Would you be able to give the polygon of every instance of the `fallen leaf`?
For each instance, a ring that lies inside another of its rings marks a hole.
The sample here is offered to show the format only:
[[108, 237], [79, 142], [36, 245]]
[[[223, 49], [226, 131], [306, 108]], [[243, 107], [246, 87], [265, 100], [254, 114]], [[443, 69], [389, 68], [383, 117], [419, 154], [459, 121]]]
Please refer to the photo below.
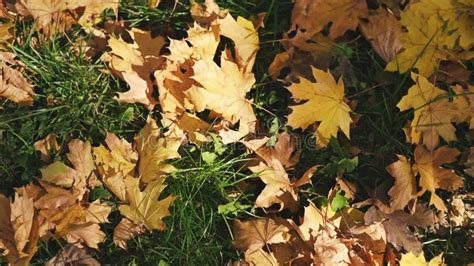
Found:
[[126, 177], [125, 181], [127, 198], [129, 203], [128, 205], [120, 205], [119, 208], [120, 212], [136, 224], [145, 226], [149, 230], [157, 229], [160, 230], [164, 230], [167, 228], [162, 219], [170, 214], [169, 208], [175, 198], [174, 196], [169, 196], [162, 200], [158, 200], [158, 198], [166, 186], [160, 181], [153, 181], [148, 183], [143, 191], [140, 190], [139, 179], [130, 177]]
[[21, 71], [22, 64], [14, 59], [15, 55], [11, 53], [1, 52], [0, 59], [2, 66], [2, 72], [0, 76], [0, 98], [6, 98], [17, 103], [25, 105], [33, 105], [33, 98], [35, 95], [32, 85], [28, 81], [23, 75]]
[[0, 220], [0, 241], [5, 249], [6, 258], [9, 263], [13, 265], [27, 265], [38, 249], [37, 244], [39, 237], [39, 223], [36, 216], [32, 198], [27, 195], [20, 195], [16, 193], [13, 201], [11, 201], [1, 193], [0, 196], [0, 209], [2, 214]]
[[424, 77], [413, 72], [411, 75], [412, 79], [416, 84], [410, 87], [407, 94], [400, 101], [396, 106], [402, 111], [410, 109], [414, 109], [414, 118], [411, 123], [410, 139], [413, 144], [417, 144], [421, 142], [431, 150], [435, 149], [438, 145], [440, 136], [447, 141], [452, 141], [456, 140], [455, 127], [451, 124], [455, 118], [457, 111], [454, 107], [453, 103], [448, 101], [447, 92], [438, 88], [431, 83]]
[[289, 89], [295, 99], [309, 100], [302, 104], [291, 107], [292, 112], [288, 117], [288, 124], [294, 128], [301, 128], [305, 129], [311, 124], [315, 122], [320, 122], [315, 133], [318, 145], [326, 147], [331, 137], [337, 137], [339, 127], [349, 139], [349, 127], [352, 120], [349, 114], [352, 110], [344, 101], [344, 86], [341, 77], [337, 83], [329, 71], [325, 72], [316, 68], [312, 68], [313, 74], [318, 82], [314, 83], [304, 78], [300, 78], [300, 83], [292, 84]]
[[371, 44], [377, 54], [386, 62], [390, 62], [402, 47], [400, 40], [401, 30], [401, 26], [399, 22], [391, 12], [386, 9], [380, 8], [374, 11], [371, 10], [367, 18], [367, 22], [362, 21], [359, 26], [362, 34]]
[[390, 209], [394, 211], [399, 210], [403, 210], [411, 200], [417, 197], [417, 186], [415, 176], [412, 170], [411, 164], [404, 155], [397, 155], [399, 160], [391, 164], [387, 167], [387, 171], [395, 178], [395, 183], [393, 187], [387, 192], [391, 199], [390, 202]]
[[44, 264], [47, 266], [57, 266], [78, 265], [82, 265], [99, 266], [100, 264], [99, 262], [86, 252], [86, 250], [75, 245], [71, 244], [67, 244], [67, 245], [63, 247], [58, 254], [49, 260]]
[[429, 226], [433, 226], [435, 221], [434, 213], [428, 208], [421, 204], [417, 204], [414, 214], [409, 214], [402, 211], [396, 211], [390, 214], [383, 213], [375, 207], [371, 207], [364, 215], [365, 224], [368, 225], [381, 221], [387, 234], [387, 242], [391, 243], [397, 250], [405, 249], [419, 255], [422, 251], [422, 244], [408, 227], [417, 227], [425, 229]]
[[[252, 101], [246, 98], [246, 94], [252, 89], [252, 85], [256, 82], [253, 74], [243, 72], [238, 68], [237, 64], [233, 62], [225, 55], [221, 58], [221, 67], [212, 61], [208, 60], [201, 60], [195, 63], [193, 68], [195, 74], [192, 78], [200, 83], [203, 87], [193, 87], [187, 92], [189, 97], [195, 106], [196, 111], [202, 111], [205, 109], [209, 109], [218, 113], [226, 120], [233, 124], [241, 120], [241, 126], [246, 123], [252, 124], [248, 129], [249, 133], [255, 130], [253, 124], [255, 124], [256, 118], [252, 108]], [[226, 87], [226, 91], [221, 89]]]
[[340, 239], [331, 237], [323, 231], [322, 233], [317, 236], [314, 245], [314, 263], [317, 265], [350, 265], [349, 251], [345, 244]]
[[153, 119], [149, 117], [145, 126], [135, 138], [135, 145], [139, 155], [138, 169], [140, 181], [148, 183], [154, 180], [164, 181], [164, 177], [175, 170], [173, 166], [165, 162], [170, 159], [179, 158], [180, 156], [177, 151], [181, 144], [181, 139], [169, 137], [164, 137], [162, 136], [158, 127]]
[[125, 42], [123, 39], [112, 37], [108, 40], [108, 45], [112, 50], [102, 58], [109, 63], [109, 67], [112, 69], [114, 74], [128, 83], [130, 90], [125, 92], [119, 93], [117, 100], [121, 102], [132, 103], [142, 103], [148, 110], [152, 110], [158, 101], [153, 97], [153, 82], [150, 78], [160, 65], [164, 62], [165, 58], [160, 55], [161, 48], [164, 44], [164, 39], [160, 36], [153, 38], [150, 32], [143, 31], [133, 27], [128, 33], [129, 33], [134, 43]]
[[308, 40], [316, 33], [321, 32], [331, 21], [332, 23], [329, 32], [329, 36], [331, 39], [335, 39], [343, 35], [348, 30], [355, 30], [359, 22], [359, 18], [367, 16], [368, 12], [367, 5], [365, 0], [313, 0], [297, 0], [293, 9], [291, 20], [292, 22], [292, 30], [299, 29], [295, 38], [301, 38]]
[[402, 12], [400, 22], [408, 31], [401, 34], [401, 42], [404, 49], [390, 62], [386, 66], [386, 71], [397, 71], [403, 73], [413, 68], [417, 68], [421, 76], [428, 77], [436, 70], [441, 60], [446, 60], [450, 55], [450, 50], [454, 45], [457, 36], [453, 34], [450, 35], [448, 30], [443, 27], [444, 23], [439, 17], [433, 14], [424, 16], [420, 13], [420, 9], [427, 8], [428, 4], [433, 6], [434, 2], [424, 1], [428, 3], [422, 7], [418, 5], [410, 5], [406, 11]]
[[406, 254], [402, 254], [400, 261], [400, 266], [410, 266], [414, 265], [425, 266], [423, 265], [430, 266], [442, 266], [446, 265], [444, 262], [443, 257], [443, 253], [440, 254], [428, 262], [426, 260], [423, 253], [422, 253], [417, 256], [412, 252], [410, 252]]
[[34, 143], [34, 147], [36, 151], [40, 152], [40, 157], [43, 162], [49, 162], [51, 159], [51, 153], [55, 153], [59, 151], [59, 144], [57, 143], [57, 139], [56, 135], [52, 134], [48, 134], [44, 139], [39, 140]]
[[420, 177], [419, 185], [422, 189], [417, 194], [421, 196], [427, 191], [431, 192], [430, 205], [433, 204], [438, 209], [442, 211], [448, 211], [443, 201], [435, 192], [439, 188], [449, 191], [453, 191], [461, 188], [464, 184], [463, 179], [454, 172], [453, 170], [442, 168], [443, 164], [454, 162], [460, 153], [457, 149], [443, 146], [431, 152], [427, 150], [422, 146], [417, 146], [415, 150], [415, 162], [413, 166], [414, 172], [419, 173]]
[[289, 229], [281, 219], [262, 218], [246, 221], [241, 221], [237, 219], [235, 220], [233, 229], [235, 237], [234, 243], [234, 247], [239, 250], [249, 252], [247, 253], [252, 253], [270, 244], [286, 242], [289, 238]]
[[115, 227], [113, 235], [113, 242], [118, 246], [123, 249], [127, 250], [127, 241], [143, 233], [143, 227], [139, 225], [135, 224], [130, 220], [126, 218], [122, 218], [119, 224]]
[[239, 16], [236, 21], [229, 13], [223, 19], [219, 19], [220, 30], [221, 30], [220, 34], [234, 41], [235, 46], [236, 58], [236, 62], [241, 70], [245, 73], [245, 72], [249, 73], [252, 71], [258, 49], [259, 49], [259, 39], [258, 34], [252, 22], [244, 18]]

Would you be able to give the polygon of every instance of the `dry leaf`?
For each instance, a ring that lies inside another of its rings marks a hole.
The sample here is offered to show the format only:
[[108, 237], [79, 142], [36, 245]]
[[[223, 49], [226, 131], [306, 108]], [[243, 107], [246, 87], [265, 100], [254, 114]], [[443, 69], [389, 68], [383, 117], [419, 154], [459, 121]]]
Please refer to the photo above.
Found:
[[0, 210], [2, 214], [0, 217], [0, 242], [5, 250], [7, 261], [13, 265], [27, 265], [37, 250], [37, 243], [39, 239], [39, 222], [34, 210], [33, 198], [27, 195], [20, 195], [16, 192], [14, 201], [11, 201], [2, 194], [0, 194]]
[[364, 36], [371, 44], [376, 53], [386, 62], [388, 62], [395, 58], [396, 54], [402, 47], [400, 40], [401, 30], [401, 26], [399, 22], [389, 10], [380, 8], [374, 11], [371, 10], [367, 18], [367, 22], [362, 21], [359, 26], [361, 31]]
[[428, 208], [421, 204], [417, 204], [414, 214], [409, 214], [402, 211], [396, 211], [390, 214], [386, 214], [382, 212], [375, 207], [372, 207], [365, 213], [364, 218], [366, 224], [369, 225], [375, 222], [382, 222], [382, 223], [387, 234], [387, 241], [393, 245], [398, 250], [404, 249], [405, 250], [414, 252], [416, 254], [420, 254], [422, 251], [422, 244], [408, 227], [414, 227], [414, 226], [425, 229], [429, 226], [433, 226], [435, 221], [434, 213]]
[[415, 176], [410, 163], [405, 156], [401, 155], [397, 155], [399, 160], [393, 163], [387, 167], [387, 171], [395, 178], [395, 183], [393, 187], [389, 190], [388, 194], [390, 197], [390, 207], [391, 211], [403, 210], [411, 200], [417, 197], [417, 186]]
[[135, 138], [135, 145], [139, 155], [138, 169], [140, 181], [147, 183], [156, 180], [163, 182], [165, 176], [174, 171], [176, 169], [171, 165], [165, 162], [168, 160], [181, 157], [177, 151], [181, 144], [181, 139], [169, 137], [162, 137], [159, 129], [154, 120], [150, 117], [149, 117], [145, 126]]
[[386, 71], [398, 71], [402, 73], [414, 68], [418, 69], [420, 75], [427, 77], [431, 75], [438, 66], [440, 61], [447, 59], [451, 55], [450, 50], [454, 45], [457, 36], [453, 34], [450, 35], [448, 30], [444, 28], [444, 21], [434, 14], [421, 11], [427, 9], [436, 4], [430, 1], [423, 1], [426, 3], [416, 3], [408, 7], [408, 9], [401, 14], [401, 23], [408, 31], [401, 34], [401, 42], [404, 49], [386, 66]]
[[62, 247], [61, 251], [55, 256], [46, 262], [45, 266], [57, 266], [78, 265], [100, 266], [100, 263], [86, 252], [83, 248], [76, 245], [68, 244], [66, 246]]
[[40, 157], [43, 162], [48, 162], [52, 159], [51, 158], [50, 154], [58, 152], [60, 147], [57, 141], [56, 135], [52, 134], [48, 134], [44, 139], [39, 140], [34, 143], [34, 146], [35, 150], [40, 152]]
[[446, 265], [444, 262], [443, 257], [443, 253], [440, 254], [432, 259], [431, 261], [427, 262], [425, 258], [423, 253], [422, 253], [417, 256], [412, 252], [410, 252], [406, 254], [402, 254], [402, 256], [400, 260], [400, 266], [411, 266], [415, 265], [424, 266], [424, 265], [429, 266], [442, 266]]
[[292, 112], [288, 117], [288, 124], [294, 128], [301, 128], [305, 129], [314, 122], [320, 122], [315, 133], [318, 145], [326, 147], [331, 137], [336, 137], [339, 127], [347, 137], [350, 138], [349, 128], [352, 120], [349, 114], [352, 109], [344, 102], [344, 85], [341, 77], [337, 83], [329, 71], [325, 72], [316, 68], [312, 68], [313, 74], [318, 82], [314, 83], [304, 78], [300, 78], [300, 83], [293, 84], [289, 87], [294, 99], [309, 100], [302, 104], [291, 107]]
[[[1, 52], [0, 56], [0, 60], [2, 65], [2, 72], [0, 76], [0, 98], [6, 98], [17, 103], [27, 105], [32, 105], [35, 94], [32, 86], [22, 74], [21, 69], [22, 64], [14, 59], [15, 55], [11, 53]], [[18, 70], [19, 66], [21, 68]]]
[[287, 242], [289, 238], [289, 229], [284, 222], [279, 219], [263, 218], [261, 219], [256, 219], [243, 222], [237, 219], [235, 220], [233, 229], [235, 237], [234, 243], [234, 247], [239, 250], [249, 252], [247, 253], [252, 253], [270, 244]]
[[461, 188], [464, 184], [463, 179], [452, 170], [442, 168], [443, 164], [454, 162], [460, 153], [457, 149], [444, 146], [440, 147], [434, 151], [430, 152], [421, 146], [417, 146], [415, 150], [415, 155], [414, 172], [419, 173], [420, 177], [419, 185], [422, 189], [417, 195], [422, 195], [427, 191], [431, 192], [430, 205], [433, 204], [438, 209], [442, 211], [448, 211], [443, 201], [435, 192], [439, 188], [449, 191], [453, 191]]
[[122, 214], [123, 215], [131, 220], [136, 224], [145, 226], [149, 230], [157, 229], [160, 230], [165, 230], [166, 226], [163, 221], [163, 218], [170, 215], [169, 208], [176, 197], [169, 196], [162, 200], [158, 200], [161, 193], [166, 186], [160, 181], [153, 181], [148, 183], [143, 191], [140, 190], [139, 179], [130, 177], [126, 177], [125, 180], [125, 185], [126, 193], [129, 204], [127, 205], [120, 205], [119, 209]]
[[331, 39], [335, 39], [343, 35], [348, 30], [356, 30], [360, 17], [365, 17], [368, 12], [366, 0], [297, 0], [293, 9], [292, 18], [292, 30], [299, 29], [295, 38], [301, 38], [308, 40], [316, 33], [321, 32], [331, 21], [332, 23], [329, 32], [329, 36]]
[[411, 108], [415, 109], [414, 118], [411, 123], [410, 138], [412, 143], [417, 144], [421, 142], [431, 150], [435, 149], [438, 145], [440, 136], [447, 141], [452, 141], [456, 140], [455, 129], [452, 123], [455, 118], [457, 111], [454, 106], [454, 103], [448, 101], [447, 92], [438, 88], [431, 83], [424, 77], [414, 73], [411, 74], [412, 79], [416, 84], [410, 87], [407, 94], [400, 101], [397, 106], [402, 112]]
[[127, 250], [127, 241], [143, 233], [144, 231], [142, 226], [135, 224], [130, 220], [126, 218], [122, 218], [119, 224], [115, 227], [113, 237], [113, 242], [118, 246], [123, 249]]

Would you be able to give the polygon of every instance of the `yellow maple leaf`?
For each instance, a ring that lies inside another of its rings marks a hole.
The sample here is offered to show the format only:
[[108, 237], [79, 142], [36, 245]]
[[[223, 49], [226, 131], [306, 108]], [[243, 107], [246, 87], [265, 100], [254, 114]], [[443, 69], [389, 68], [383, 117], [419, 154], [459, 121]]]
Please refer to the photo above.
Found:
[[387, 64], [386, 71], [398, 71], [402, 73], [413, 68], [417, 68], [420, 74], [427, 77], [433, 73], [441, 60], [446, 59], [450, 56], [450, 51], [453, 47], [456, 40], [456, 36], [448, 31], [445, 26], [445, 22], [436, 15], [428, 16], [424, 13], [420, 15], [418, 6], [410, 7], [408, 10], [402, 13], [401, 24], [407, 28], [407, 32], [403, 32], [401, 36], [401, 40], [404, 50], [396, 56], [397, 57]]
[[125, 80], [130, 87], [129, 91], [119, 93], [117, 100], [121, 102], [134, 103], [140, 103], [146, 106], [149, 110], [153, 109], [157, 102], [153, 95], [153, 82], [150, 77], [158, 67], [164, 61], [164, 57], [160, 57], [160, 51], [164, 43], [164, 39], [160, 36], [153, 38], [150, 32], [143, 31], [139, 29], [133, 28], [128, 32], [134, 43], [125, 42], [122, 38], [111, 37], [108, 41], [108, 45], [112, 50], [103, 56], [104, 61], [108, 62], [113, 74]]
[[292, 84], [289, 89], [295, 99], [308, 100], [305, 103], [291, 107], [292, 112], [288, 117], [288, 124], [294, 128], [299, 128], [306, 129], [311, 123], [320, 122], [320, 123], [315, 133], [318, 145], [326, 147], [331, 137], [336, 137], [339, 127], [345, 135], [350, 139], [350, 131], [349, 127], [352, 120], [349, 114], [352, 109], [344, 102], [344, 85], [341, 77], [337, 83], [329, 71], [325, 72], [316, 68], [312, 67], [312, 72], [316, 82], [314, 83], [304, 78], [300, 77], [300, 83]]
[[419, 185], [422, 190], [418, 192], [418, 196], [422, 195], [427, 191], [431, 192], [430, 204], [434, 204], [437, 209], [444, 211], [448, 211], [443, 201], [435, 192], [439, 188], [449, 191], [453, 191], [458, 189], [463, 186], [463, 180], [460, 176], [456, 175], [453, 170], [442, 168], [442, 165], [448, 163], [452, 163], [460, 153], [457, 149], [446, 147], [448, 146], [443, 146], [431, 152], [426, 149], [420, 145], [415, 148], [415, 162], [413, 166], [413, 172], [419, 173], [420, 177]]
[[138, 167], [139, 177], [142, 182], [147, 183], [157, 179], [163, 182], [165, 176], [175, 170], [173, 166], [167, 163], [166, 160], [181, 157], [177, 151], [181, 144], [181, 139], [170, 137], [162, 137], [159, 129], [154, 120], [149, 117], [145, 126], [135, 138], [136, 150], [138, 151], [140, 160], [139, 159]]
[[227, 55], [223, 55], [220, 68], [216, 63], [211, 60], [201, 60], [195, 63], [193, 67], [195, 74], [192, 78], [201, 84], [203, 87], [193, 87], [188, 91], [188, 95], [195, 106], [196, 111], [202, 111], [205, 109], [209, 109], [218, 113], [226, 120], [234, 124], [241, 119], [250, 122], [255, 122], [256, 118], [252, 108], [251, 100], [247, 99], [246, 95], [252, 88], [255, 82], [255, 78], [253, 74], [240, 71], [236, 63], [230, 61]]
[[251, 72], [255, 61], [256, 54], [259, 48], [259, 39], [258, 34], [252, 22], [244, 18], [239, 16], [236, 21], [229, 13], [225, 18], [219, 20], [220, 28], [220, 34], [233, 40], [235, 44], [236, 55], [236, 59], [238, 66], [246, 72]]
[[446, 265], [443, 260], [443, 253], [440, 254], [432, 259], [428, 262], [427, 262], [425, 257], [423, 253], [422, 253], [418, 256], [417, 256], [412, 252], [410, 252], [406, 254], [402, 254], [402, 256], [400, 262], [400, 266], [442, 266]]
[[439, 136], [448, 141], [452, 141], [456, 140], [455, 129], [452, 123], [456, 116], [456, 111], [455, 106], [451, 103], [447, 97], [447, 92], [438, 88], [431, 83], [424, 77], [412, 72], [411, 77], [417, 83], [409, 88], [407, 95], [404, 96], [396, 106], [402, 111], [410, 109], [414, 109], [414, 118], [411, 123], [410, 139], [412, 143], [417, 144], [422, 140], [424, 144], [431, 150], [437, 147], [439, 143]]
[[120, 205], [119, 208], [121, 214], [133, 221], [135, 224], [144, 226], [150, 230], [154, 229], [165, 230], [166, 226], [162, 219], [170, 214], [169, 208], [175, 198], [174, 196], [169, 196], [162, 200], [158, 200], [158, 198], [166, 186], [161, 181], [157, 180], [148, 183], [143, 191], [140, 190], [140, 182], [138, 178], [128, 177], [125, 180], [126, 193], [129, 204], [127, 205]]

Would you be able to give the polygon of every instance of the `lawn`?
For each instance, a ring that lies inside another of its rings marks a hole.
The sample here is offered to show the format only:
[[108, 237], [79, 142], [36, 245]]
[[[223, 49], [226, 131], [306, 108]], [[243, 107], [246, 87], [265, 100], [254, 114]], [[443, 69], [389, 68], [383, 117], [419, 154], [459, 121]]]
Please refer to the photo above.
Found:
[[77, 1], [0, 1], [2, 81], [0, 88], [0, 250], [0, 264], [25, 265], [248, 265], [429, 265], [465, 265], [474, 262], [473, 192], [474, 92], [472, 73], [474, 6], [469, 1], [453, 0], [440, 3], [436, 1], [330, 0], [251, 0], [161, 1], [127, 0], [99, 4], [91, 0]]

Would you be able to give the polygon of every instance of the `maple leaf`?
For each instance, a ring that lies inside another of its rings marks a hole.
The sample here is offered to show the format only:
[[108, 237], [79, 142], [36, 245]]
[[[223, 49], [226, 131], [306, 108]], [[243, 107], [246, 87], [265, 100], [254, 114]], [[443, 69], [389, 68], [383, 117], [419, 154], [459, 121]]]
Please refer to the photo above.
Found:
[[129, 204], [127, 205], [120, 205], [119, 209], [122, 214], [138, 225], [144, 225], [147, 229], [152, 230], [152, 229], [165, 230], [166, 226], [162, 219], [170, 214], [169, 207], [171, 205], [175, 198], [174, 196], [169, 196], [162, 200], [158, 200], [158, 198], [166, 186], [160, 181], [153, 181], [148, 183], [143, 191], [140, 190], [139, 179], [130, 177], [125, 178], [126, 193]]
[[73, 10], [81, 9], [79, 13], [80, 13], [78, 20], [79, 24], [86, 28], [90, 28], [101, 21], [100, 16], [104, 11], [109, 9], [113, 10], [113, 11], [117, 17], [118, 14], [119, 0], [96, 1], [94, 0], [66, 0], [66, 9]]
[[114, 74], [126, 81], [130, 87], [130, 91], [120, 93], [117, 99], [121, 102], [134, 103], [140, 103], [146, 106], [148, 110], [152, 110], [157, 103], [156, 99], [152, 96], [153, 92], [153, 82], [150, 77], [164, 61], [164, 57], [160, 57], [160, 51], [164, 43], [164, 39], [160, 36], [152, 38], [151, 33], [134, 28], [127, 32], [129, 33], [134, 43], [127, 43], [122, 39], [111, 37], [108, 41], [108, 45], [111, 49], [110, 53], [103, 56], [104, 60], [110, 63], [109, 65]]
[[270, 244], [285, 242], [289, 240], [289, 229], [283, 220], [279, 219], [263, 218], [246, 221], [241, 221], [237, 219], [234, 222], [233, 230], [235, 235], [234, 246], [237, 250], [245, 251], [252, 253]]
[[[286, 169], [290, 169], [298, 162], [300, 153], [299, 151], [296, 151], [297, 139], [286, 132], [283, 132], [278, 135], [278, 140], [273, 147], [269, 147], [265, 146], [256, 148], [247, 146], [254, 151], [260, 158], [269, 164], [274, 160], [278, 160], [282, 165]], [[263, 141], [266, 142], [267, 138]]]
[[423, 253], [419, 254], [418, 256], [413, 253], [414, 252], [410, 252], [406, 254], [402, 254], [400, 261], [400, 266], [409, 266], [413, 265], [426, 266], [442, 266], [446, 265], [443, 260], [443, 253], [441, 253], [432, 259], [428, 262], [426, 260]]
[[294, 153], [296, 146], [295, 139], [285, 132], [281, 133], [275, 147], [261, 147], [269, 139], [266, 138], [243, 142], [246, 146], [257, 154], [260, 160], [254, 165], [250, 165], [249, 168], [252, 172], [257, 173], [266, 186], [256, 199], [256, 206], [266, 208], [270, 207], [274, 204], [280, 204], [280, 209], [287, 208], [291, 210], [296, 210], [299, 197], [297, 193], [299, 187], [310, 182], [311, 178], [317, 169], [317, 166], [312, 167], [305, 172], [301, 178], [291, 182], [284, 167], [290, 168], [295, 165], [299, 157], [299, 153]]
[[47, 36], [51, 36], [59, 32], [64, 32], [72, 26], [75, 21], [72, 15], [64, 12], [67, 8], [66, 1], [62, 0], [37, 0], [33, 1], [25, 0], [17, 0], [14, 4], [14, 11], [21, 15], [28, 17], [32, 17], [34, 20], [34, 30], [41, 30]]
[[58, 152], [59, 148], [59, 144], [57, 143], [57, 139], [56, 135], [52, 134], [48, 134], [44, 139], [39, 140], [34, 143], [34, 147], [36, 151], [40, 152], [40, 157], [43, 162], [47, 162], [51, 160], [51, 158], [50, 154]]
[[409, 88], [407, 95], [404, 96], [397, 105], [401, 112], [412, 108], [415, 110], [414, 114], [414, 118], [411, 124], [411, 129], [410, 138], [412, 143], [416, 144], [423, 140], [423, 142], [431, 151], [438, 145], [440, 136], [447, 141], [451, 141], [456, 140], [455, 129], [452, 123], [456, 115], [456, 111], [453, 104], [447, 99], [447, 92], [438, 88], [431, 83], [424, 77], [415, 73], [411, 74], [412, 80], [417, 83]]
[[93, 153], [95, 157], [95, 161], [98, 166], [99, 171], [103, 177], [105, 183], [107, 183], [107, 178], [111, 178], [117, 174], [121, 173], [124, 175], [132, 174], [138, 160], [138, 153], [132, 149], [132, 145], [125, 140], [118, 138], [115, 134], [108, 133], [106, 136], [105, 143], [107, 144], [107, 148], [102, 145], [98, 147], [93, 147]]
[[386, 71], [398, 71], [402, 73], [414, 68], [418, 69], [420, 75], [428, 77], [433, 73], [438, 66], [439, 61], [446, 59], [450, 56], [450, 50], [454, 45], [456, 39], [456, 35], [452, 34], [444, 27], [445, 23], [437, 16], [433, 14], [429, 16], [420, 15], [421, 6], [416, 6], [410, 5], [408, 9], [401, 14], [401, 24], [407, 28], [407, 32], [403, 32], [401, 36], [401, 40], [404, 50], [397, 55], [395, 59], [388, 63], [386, 67]]
[[367, 18], [367, 22], [361, 22], [359, 26], [362, 34], [371, 44], [377, 54], [386, 62], [388, 62], [395, 58], [396, 54], [402, 47], [400, 40], [401, 30], [401, 25], [394, 15], [386, 9], [380, 8], [374, 11], [371, 10]]
[[315, 265], [350, 265], [349, 251], [346, 245], [340, 239], [332, 237], [323, 231], [323, 232], [318, 235], [314, 244], [314, 261]]
[[133, 238], [138, 235], [142, 234], [144, 230], [142, 226], [135, 224], [130, 220], [126, 218], [122, 218], [119, 224], [115, 227], [113, 235], [113, 242], [118, 246], [123, 249], [127, 250], [127, 241]]
[[[297, 0], [292, 13], [292, 30], [299, 29], [295, 38], [301, 38], [308, 40], [316, 33], [321, 32], [331, 21], [332, 23], [329, 32], [329, 36], [331, 39], [335, 39], [343, 35], [348, 30], [355, 30], [359, 22], [359, 18], [367, 15], [368, 11], [366, 1], [362, 0], [306, 0]], [[314, 19], [316, 17], [319, 19]]]
[[181, 157], [177, 151], [181, 144], [181, 140], [176, 138], [168, 137], [161, 137], [160, 131], [154, 120], [150, 117], [149, 117], [145, 126], [135, 138], [135, 145], [139, 155], [138, 169], [139, 177], [142, 182], [147, 183], [157, 179], [162, 182], [165, 176], [176, 169], [171, 165], [166, 163], [166, 160]]
[[11, 53], [1, 52], [0, 59], [2, 70], [0, 77], [0, 98], [6, 98], [17, 103], [27, 105], [33, 105], [33, 96], [35, 96], [32, 86], [26, 79], [21, 72], [22, 68], [22, 63], [14, 59], [15, 55]]
[[415, 150], [415, 162], [413, 166], [414, 172], [419, 173], [420, 177], [419, 183], [421, 190], [418, 195], [422, 195], [427, 191], [431, 192], [430, 204], [434, 204], [436, 208], [443, 211], [447, 211], [447, 209], [441, 198], [435, 194], [436, 189], [440, 188], [449, 191], [453, 191], [458, 189], [463, 186], [463, 179], [459, 176], [455, 174], [453, 170], [441, 168], [443, 164], [454, 162], [456, 158], [460, 153], [457, 149], [444, 146], [440, 147], [434, 151], [431, 152], [427, 150], [422, 146], [417, 146]]
[[91, 144], [77, 139], [72, 139], [68, 145], [70, 152], [66, 155], [74, 167], [72, 168], [61, 162], [57, 161], [47, 166], [40, 169], [42, 176], [42, 180], [67, 188], [73, 188], [84, 193], [88, 185], [90, 180], [94, 178], [93, 172], [95, 169], [95, 164], [92, 155], [92, 151]]
[[349, 254], [352, 263], [355, 260], [359, 261], [363, 265], [367, 264], [374, 265], [383, 265], [387, 242], [386, 238], [387, 238], [385, 230], [381, 222], [368, 225], [359, 225], [354, 227], [349, 230], [352, 240], [356, 239], [361, 248], [358, 252], [356, 248], [351, 247], [351, 251]]
[[315, 122], [320, 122], [320, 123], [315, 133], [318, 145], [326, 147], [331, 137], [337, 137], [338, 127], [342, 130], [345, 135], [349, 138], [349, 127], [352, 120], [349, 114], [351, 109], [344, 101], [344, 85], [341, 77], [337, 83], [329, 71], [325, 72], [316, 68], [312, 67], [313, 76], [318, 81], [314, 83], [304, 78], [300, 78], [300, 83], [292, 84], [289, 89], [295, 99], [309, 100], [302, 104], [291, 107], [292, 112], [288, 117], [288, 124], [294, 128], [306, 128], [311, 124]]
[[223, 19], [219, 19], [220, 30], [220, 34], [233, 40], [235, 45], [236, 61], [239, 66], [239, 68], [243, 70], [243, 72], [251, 72], [255, 61], [256, 55], [259, 48], [259, 39], [258, 34], [252, 22], [244, 18], [239, 16], [236, 21], [229, 13]]
[[255, 131], [254, 126], [256, 118], [252, 108], [252, 100], [246, 99], [246, 95], [252, 88], [252, 86], [255, 82], [254, 74], [242, 72], [236, 63], [230, 61], [226, 53], [221, 60], [221, 68], [217, 64], [210, 60], [201, 60], [195, 63], [193, 67], [194, 73], [193, 79], [200, 83], [203, 87], [194, 87], [186, 92], [198, 112], [209, 109], [220, 114], [222, 118], [234, 124], [240, 120], [240, 127], [246, 129], [242, 135]]
[[435, 219], [434, 213], [428, 208], [421, 204], [417, 204], [414, 214], [409, 214], [402, 211], [396, 211], [390, 214], [383, 213], [375, 207], [371, 207], [364, 215], [365, 224], [369, 225], [375, 222], [382, 222], [382, 223], [387, 234], [387, 241], [393, 245], [398, 250], [402, 249], [419, 254], [422, 252], [422, 244], [408, 227], [414, 227], [414, 226], [425, 229], [429, 226], [434, 225]]
[[415, 177], [410, 163], [405, 156], [401, 155], [397, 155], [399, 160], [391, 164], [387, 167], [387, 171], [395, 178], [395, 183], [393, 187], [388, 191], [388, 195], [391, 197], [390, 204], [390, 210], [402, 210], [411, 200], [417, 196], [417, 186]]
[[97, 260], [87, 253], [85, 249], [73, 244], [68, 244], [62, 247], [60, 252], [55, 256], [49, 260], [45, 264], [46, 266], [71, 265], [83, 265], [98, 266], [101, 264]]
[[37, 250], [37, 243], [39, 239], [39, 222], [38, 222], [33, 203], [34, 199], [27, 195], [19, 195], [17, 192], [13, 201], [11, 201], [1, 193], [0, 196], [0, 210], [2, 214], [0, 218], [0, 246], [6, 250], [6, 257], [8, 262], [13, 265], [27, 265]]

